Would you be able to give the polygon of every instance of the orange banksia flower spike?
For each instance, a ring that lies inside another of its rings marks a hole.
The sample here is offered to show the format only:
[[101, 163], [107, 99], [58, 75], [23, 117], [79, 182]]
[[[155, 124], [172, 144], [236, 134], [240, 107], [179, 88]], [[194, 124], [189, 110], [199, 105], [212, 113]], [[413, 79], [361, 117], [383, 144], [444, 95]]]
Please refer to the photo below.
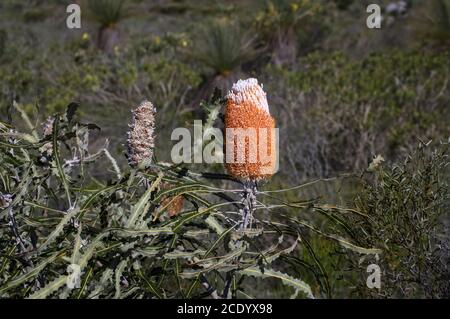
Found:
[[135, 167], [151, 162], [153, 154], [154, 146], [155, 116], [156, 110], [152, 103], [148, 101], [143, 101], [132, 113], [133, 117], [133, 121], [131, 125], [129, 125], [130, 129], [127, 136], [127, 157], [130, 166]]
[[252, 181], [256, 181], [267, 178], [274, 174], [277, 168], [277, 153], [275, 127], [275, 120], [270, 114], [266, 94], [258, 83], [257, 79], [250, 78], [245, 80], [240, 80], [233, 85], [226, 98], [227, 99], [225, 113], [225, 145], [226, 161], [225, 166], [230, 175], [244, 182]]

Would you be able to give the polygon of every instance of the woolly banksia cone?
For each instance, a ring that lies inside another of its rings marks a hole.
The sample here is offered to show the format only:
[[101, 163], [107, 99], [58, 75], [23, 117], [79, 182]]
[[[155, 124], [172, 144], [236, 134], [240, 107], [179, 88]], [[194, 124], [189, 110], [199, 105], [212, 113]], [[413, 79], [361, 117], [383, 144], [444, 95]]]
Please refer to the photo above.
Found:
[[153, 154], [154, 144], [155, 118], [156, 109], [150, 101], [144, 101], [132, 112], [133, 116], [133, 121], [131, 125], [129, 125], [130, 129], [127, 136], [127, 157], [130, 166], [135, 167], [140, 165], [144, 165], [151, 162]]
[[[246, 80], [239, 80], [228, 93], [225, 114], [225, 124], [226, 136], [225, 140], [226, 150], [226, 162], [225, 166], [230, 175], [244, 182], [255, 181], [269, 177], [274, 174], [277, 168], [277, 150], [276, 145], [275, 122], [274, 118], [270, 115], [266, 95], [262, 88], [258, 83], [257, 79], [251, 78]], [[247, 132], [255, 132], [255, 134], [239, 139], [232, 136], [243, 129]]]

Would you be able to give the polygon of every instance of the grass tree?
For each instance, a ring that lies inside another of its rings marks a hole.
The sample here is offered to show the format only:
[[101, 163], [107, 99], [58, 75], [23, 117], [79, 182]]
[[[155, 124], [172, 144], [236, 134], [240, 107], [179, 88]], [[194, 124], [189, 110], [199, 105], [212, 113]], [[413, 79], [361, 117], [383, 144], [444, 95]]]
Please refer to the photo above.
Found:
[[242, 74], [242, 66], [257, 57], [260, 51], [254, 47], [256, 38], [251, 36], [248, 32], [243, 31], [240, 26], [232, 22], [225, 20], [217, 20], [208, 25], [199, 35], [197, 49], [191, 54], [191, 58], [202, 65], [204, 70], [204, 80], [193, 102], [196, 104], [201, 100], [208, 97], [216, 87], [224, 92], [231, 88], [232, 83], [236, 82]]
[[124, 17], [125, 11], [124, 4], [125, 6], [125, 0], [88, 0], [88, 5], [91, 15], [95, 21], [97, 21], [100, 25], [97, 38], [97, 44], [100, 49], [108, 53], [112, 53], [114, 49], [119, 43], [121, 39], [121, 32], [117, 24]]
[[430, 45], [447, 50], [450, 44], [450, 0], [430, 0], [423, 4], [419, 9], [415, 17], [416, 23], [414, 31], [421, 35], [425, 42], [428, 42]]
[[271, 53], [271, 61], [277, 65], [290, 64], [294, 62], [297, 55], [297, 30], [301, 23], [309, 16], [321, 8], [321, 4], [318, 2], [313, 3], [311, 0], [292, 1], [288, 0], [269, 0], [266, 4], [263, 10], [256, 15], [255, 22], [255, 27], [263, 36]]

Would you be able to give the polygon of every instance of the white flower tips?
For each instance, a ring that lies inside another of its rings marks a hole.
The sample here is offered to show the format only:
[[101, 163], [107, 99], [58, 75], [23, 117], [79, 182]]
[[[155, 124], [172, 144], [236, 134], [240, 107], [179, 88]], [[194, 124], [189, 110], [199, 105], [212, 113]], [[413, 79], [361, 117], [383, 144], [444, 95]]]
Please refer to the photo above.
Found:
[[227, 96], [227, 99], [231, 100], [235, 105], [239, 106], [245, 104], [250, 104], [263, 110], [270, 115], [266, 94], [263, 89], [261, 85], [258, 84], [258, 80], [254, 78], [250, 78], [245, 80], [239, 80], [235, 83], [233, 85]]
[[369, 166], [367, 170], [372, 172], [378, 169], [384, 160], [384, 159], [381, 155], [377, 155], [372, 161]]

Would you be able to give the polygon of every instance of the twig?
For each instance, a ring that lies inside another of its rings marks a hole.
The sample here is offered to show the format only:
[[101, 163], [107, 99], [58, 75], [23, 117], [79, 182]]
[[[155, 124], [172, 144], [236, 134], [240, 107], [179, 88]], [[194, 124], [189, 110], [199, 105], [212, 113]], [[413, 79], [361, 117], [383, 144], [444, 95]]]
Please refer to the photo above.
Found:
[[200, 277], [201, 282], [202, 286], [206, 289], [207, 293], [209, 293], [213, 299], [222, 299], [218, 294], [217, 290], [210, 284], [206, 278], [206, 276], [202, 274]]
[[[256, 196], [257, 192], [256, 182], [252, 181], [247, 181], [243, 183], [244, 188], [242, 192], [243, 199], [242, 203], [244, 207], [240, 211], [242, 218], [239, 227], [239, 231], [243, 231], [247, 228], [251, 228], [251, 223], [249, 227], [249, 222], [251, 222], [254, 209], [257, 204]], [[234, 277], [234, 273], [227, 273], [227, 279], [222, 296], [224, 298], [228, 298], [229, 291], [231, 286], [231, 283]], [[240, 240], [235, 244], [239, 249], [242, 245], [244, 241]]]
[[252, 181], [249, 181], [244, 183], [244, 187], [243, 196], [244, 197], [243, 202], [244, 205], [242, 219], [241, 224], [239, 230], [244, 230], [248, 228], [248, 224], [250, 219], [252, 218], [252, 214], [255, 206], [256, 206], [256, 183]]
[[13, 212], [12, 208], [9, 208], [8, 212], [9, 222], [15, 239], [17, 244], [19, 245], [21, 251], [24, 255], [25, 259], [30, 266], [34, 266], [32, 264], [25, 255], [27, 250], [26, 249], [23, 240], [20, 235], [16, 221]]

